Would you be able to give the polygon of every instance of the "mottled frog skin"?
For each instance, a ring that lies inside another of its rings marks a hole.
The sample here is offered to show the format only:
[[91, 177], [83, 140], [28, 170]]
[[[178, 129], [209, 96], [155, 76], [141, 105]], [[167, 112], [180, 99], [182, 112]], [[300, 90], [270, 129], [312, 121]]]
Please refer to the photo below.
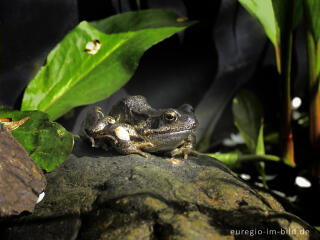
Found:
[[88, 113], [82, 124], [80, 135], [85, 138], [90, 140], [92, 147], [101, 147], [107, 150], [111, 147], [122, 154], [128, 154], [135, 153], [147, 157], [146, 152], [158, 152], [165, 153], [173, 157], [181, 154], [186, 160], [189, 154], [196, 154], [196, 151], [194, 150], [195, 138], [193, 133], [198, 124], [191, 105], [185, 104], [176, 109], [172, 108], [164, 109], [156, 109], [152, 108], [143, 96], [132, 96], [124, 99], [114, 105], [108, 115], [104, 116], [99, 107], [92, 108]]

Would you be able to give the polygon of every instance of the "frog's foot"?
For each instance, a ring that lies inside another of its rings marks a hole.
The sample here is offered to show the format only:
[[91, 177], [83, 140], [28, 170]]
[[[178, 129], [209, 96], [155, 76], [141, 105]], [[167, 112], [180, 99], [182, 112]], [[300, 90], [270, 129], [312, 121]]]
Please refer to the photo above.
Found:
[[92, 148], [96, 147], [95, 140], [93, 137], [88, 137], [90, 142], [91, 142], [91, 147], [94, 147]]
[[179, 156], [183, 156], [185, 160], [187, 160], [189, 155], [192, 155], [197, 156], [199, 153], [193, 149], [192, 148], [180, 147], [175, 149], [168, 153], [172, 156], [171, 157]]
[[146, 153], [136, 148], [127, 148], [129, 149], [124, 149], [123, 148], [122, 153], [127, 154], [137, 154], [141, 156], [146, 158], [148, 157]]

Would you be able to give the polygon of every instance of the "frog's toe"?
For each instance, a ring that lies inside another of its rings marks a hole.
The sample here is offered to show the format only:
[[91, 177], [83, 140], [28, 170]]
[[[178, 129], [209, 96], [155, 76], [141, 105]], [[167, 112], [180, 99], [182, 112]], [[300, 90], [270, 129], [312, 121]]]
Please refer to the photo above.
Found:
[[134, 150], [132, 150], [126, 154], [137, 154], [145, 158], [148, 158], [147, 154], [144, 152], [140, 150], [136, 149]]
[[143, 142], [139, 144], [138, 148], [143, 149], [148, 148], [150, 148], [154, 147], [154, 144], [149, 142]]
[[94, 138], [90, 137], [89, 138], [91, 145], [91, 147], [94, 147], [92, 148], [96, 147], [96, 146]]
[[189, 155], [197, 155], [197, 151], [194, 150], [190, 148], [179, 148], [172, 150], [170, 153], [171, 157], [179, 156], [183, 156], [184, 159], [187, 160]]
[[148, 158], [147, 154], [141, 151], [137, 151], [136, 154], [138, 154], [143, 157], [146, 158]]

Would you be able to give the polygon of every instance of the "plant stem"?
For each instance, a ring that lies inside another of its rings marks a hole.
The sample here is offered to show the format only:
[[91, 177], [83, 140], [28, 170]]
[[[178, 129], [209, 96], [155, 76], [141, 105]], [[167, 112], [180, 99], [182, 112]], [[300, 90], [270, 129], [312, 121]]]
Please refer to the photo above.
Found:
[[309, 73], [309, 91], [310, 103], [309, 110], [310, 132], [310, 140], [311, 146], [315, 148], [319, 148], [320, 142], [320, 92], [319, 87], [320, 73], [319, 75], [320, 70], [318, 65], [320, 64], [320, 40], [316, 46], [312, 33], [308, 31], [307, 34], [308, 59]]
[[272, 155], [266, 155], [268, 154], [262, 155], [249, 154], [245, 155], [239, 155], [238, 157], [238, 161], [242, 162], [251, 161], [257, 161], [261, 160], [268, 161], [280, 161], [280, 158], [278, 156]]
[[2, 49], [3, 51], [2, 46], [2, 36], [3, 38], [2, 33], [2, 26], [0, 22], [0, 74], [1, 72], [2, 68], [1, 70], [2, 62]]
[[293, 166], [295, 165], [294, 156], [294, 145], [293, 141], [291, 119], [292, 115], [291, 102], [291, 74], [292, 52], [292, 32], [288, 33], [282, 34], [281, 41], [281, 72], [280, 74], [281, 80], [280, 84], [281, 94], [280, 102], [281, 106], [280, 116], [281, 122], [280, 136], [281, 152], [282, 159], [288, 164]]
[[141, 10], [141, 1], [140, 0], [136, 0], [137, 9], [140, 10]]
[[278, 73], [281, 74], [281, 68], [280, 53], [280, 49], [279, 44], [276, 44], [275, 46], [275, 50], [276, 64]]
[[[294, 155], [294, 146], [293, 141], [291, 120], [292, 116], [291, 103], [291, 68], [292, 62], [293, 22], [294, 22], [293, 15], [294, 2], [290, 0], [287, 0], [285, 5], [276, 4], [276, 1], [274, 1], [274, 6], [282, 7], [284, 9], [276, 9], [281, 12], [277, 19], [281, 30], [278, 34], [276, 47], [276, 56], [278, 71], [280, 75], [280, 133], [280, 137], [281, 157], [286, 164], [293, 166], [295, 166]], [[279, 48], [280, 50], [280, 58], [279, 55]], [[280, 65], [280, 71], [278, 70]]]

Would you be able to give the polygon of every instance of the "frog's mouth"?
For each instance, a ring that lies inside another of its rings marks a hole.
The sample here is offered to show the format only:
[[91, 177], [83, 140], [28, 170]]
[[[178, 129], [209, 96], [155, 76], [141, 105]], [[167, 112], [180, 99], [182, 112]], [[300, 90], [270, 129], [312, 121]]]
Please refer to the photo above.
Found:
[[185, 134], [190, 134], [194, 132], [195, 128], [190, 128], [192, 129], [188, 129], [178, 130], [172, 131], [172, 129], [152, 129], [144, 130], [143, 133], [145, 136], [154, 135], [154, 134], [159, 135], [167, 135], [180, 134], [178, 135]]

